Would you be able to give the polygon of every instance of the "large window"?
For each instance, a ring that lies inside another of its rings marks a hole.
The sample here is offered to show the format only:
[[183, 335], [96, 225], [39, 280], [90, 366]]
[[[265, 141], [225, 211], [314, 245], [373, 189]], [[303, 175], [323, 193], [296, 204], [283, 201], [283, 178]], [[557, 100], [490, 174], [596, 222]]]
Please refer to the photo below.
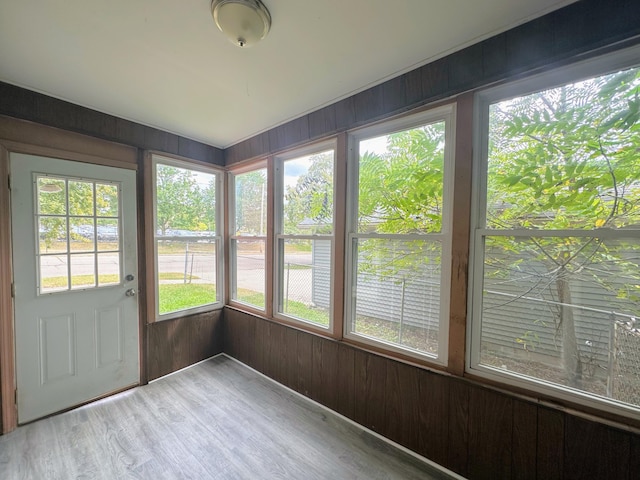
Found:
[[276, 197], [276, 283], [274, 308], [276, 316], [305, 322], [327, 330], [331, 326], [333, 297], [332, 293], [334, 236], [334, 175], [335, 153], [332, 144], [276, 159], [277, 192]]
[[345, 335], [358, 340], [414, 356], [427, 357], [444, 365], [447, 359], [450, 246], [452, 159], [452, 107], [445, 107], [423, 114], [361, 131], [351, 137], [353, 157], [350, 161], [351, 209], [347, 251], [349, 270], [348, 288], [352, 294], [347, 296]]
[[194, 312], [205, 310], [221, 302], [221, 271], [219, 267], [221, 252], [220, 175], [215, 170], [154, 155], [154, 207], [156, 311], [159, 318], [170, 318], [177, 315], [184, 315], [185, 311]]
[[[624, 408], [640, 408], [640, 220], [640, 69], [599, 62], [575, 66], [558, 73], [482, 93], [478, 106], [482, 126], [479, 168], [480, 179], [474, 245], [474, 286], [472, 306], [471, 368], [480, 374], [539, 389], [585, 402], [601, 401]], [[620, 57], [609, 62], [625, 61]]]
[[267, 202], [267, 168], [262, 168], [248, 172], [237, 174], [230, 174], [231, 208], [233, 214], [230, 218], [231, 288], [231, 299], [263, 311], [266, 309], [266, 293], [265, 276], [267, 243], [267, 213], [269, 209]]

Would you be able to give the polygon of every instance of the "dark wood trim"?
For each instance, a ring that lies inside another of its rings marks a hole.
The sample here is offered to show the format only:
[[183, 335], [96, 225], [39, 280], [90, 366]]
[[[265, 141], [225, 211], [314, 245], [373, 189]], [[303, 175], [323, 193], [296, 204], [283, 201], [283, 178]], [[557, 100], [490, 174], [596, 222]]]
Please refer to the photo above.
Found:
[[151, 152], [146, 151], [143, 155], [143, 189], [141, 210], [144, 221], [144, 248], [143, 253], [145, 261], [145, 280], [146, 324], [154, 323], [157, 319], [156, 304], [156, 282], [155, 251], [154, 198], [153, 192], [154, 186], [153, 161]]
[[275, 180], [275, 159], [272, 157], [267, 157], [267, 234], [265, 244], [265, 312], [267, 316], [273, 317], [274, 313], [274, 280], [275, 276], [274, 267], [274, 256], [275, 242], [274, 238], [275, 226], [274, 220], [275, 204], [275, 194], [274, 190]]
[[347, 201], [347, 175], [348, 155], [347, 136], [344, 132], [336, 137], [335, 160], [334, 203], [334, 244], [333, 273], [333, 329], [331, 333], [334, 338], [342, 338], [344, 330], [344, 299], [345, 285], [346, 237]]
[[13, 319], [12, 277], [10, 192], [8, 183], [9, 169], [9, 152], [0, 143], [0, 414], [0, 433], [7, 433], [17, 427], [17, 413], [15, 399], [15, 361]]
[[53, 156], [64, 159], [128, 169], [137, 169], [137, 149], [128, 146], [74, 133], [60, 129], [37, 124], [0, 115], [0, 140], [9, 151], [42, 156]]
[[473, 145], [473, 94], [469, 93], [457, 98], [455, 121], [454, 190], [453, 195], [451, 235], [451, 266], [449, 320], [448, 371], [459, 376], [464, 375], [465, 361], [467, 299], [470, 234]]
[[143, 151], [138, 149], [137, 161], [138, 169], [136, 179], [136, 196], [137, 226], [138, 230], [137, 235], [138, 269], [137, 273], [138, 285], [139, 337], [139, 354], [140, 376], [140, 384], [144, 385], [148, 383], [147, 369], [147, 359], [148, 339], [146, 333], [148, 300], [146, 258], [147, 251], [146, 238], [147, 224], [146, 226], [145, 207], [145, 156]]

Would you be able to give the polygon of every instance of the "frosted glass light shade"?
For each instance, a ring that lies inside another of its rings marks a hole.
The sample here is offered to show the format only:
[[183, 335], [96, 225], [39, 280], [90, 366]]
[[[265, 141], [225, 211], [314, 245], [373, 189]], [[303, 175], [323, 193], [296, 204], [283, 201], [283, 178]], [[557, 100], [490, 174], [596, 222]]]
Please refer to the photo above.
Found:
[[258, 0], [213, 0], [211, 4], [212, 15], [217, 26], [228, 38], [231, 42], [241, 47], [251, 46], [264, 38], [269, 31], [271, 23], [271, 18], [269, 13], [265, 6]]

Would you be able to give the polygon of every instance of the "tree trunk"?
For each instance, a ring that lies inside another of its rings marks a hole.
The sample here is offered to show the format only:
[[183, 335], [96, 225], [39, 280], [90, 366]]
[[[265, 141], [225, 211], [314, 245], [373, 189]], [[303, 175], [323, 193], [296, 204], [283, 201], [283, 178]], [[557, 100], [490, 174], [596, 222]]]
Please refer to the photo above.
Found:
[[560, 273], [556, 281], [556, 286], [560, 305], [559, 326], [562, 336], [562, 360], [568, 386], [578, 388], [582, 388], [582, 366], [577, 341], [573, 311], [572, 307], [566, 305], [572, 304], [571, 289], [565, 273], [564, 268]]

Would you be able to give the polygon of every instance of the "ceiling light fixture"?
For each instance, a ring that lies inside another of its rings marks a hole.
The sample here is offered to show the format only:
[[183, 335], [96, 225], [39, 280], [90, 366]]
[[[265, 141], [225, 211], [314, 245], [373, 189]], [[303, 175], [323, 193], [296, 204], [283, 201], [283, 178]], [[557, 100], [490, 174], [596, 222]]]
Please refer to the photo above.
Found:
[[228, 38], [233, 43], [241, 47], [245, 47], [253, 45], [265, 37], [269, 31], [271, 24], [271, 17], [266, 7], [258, 0], [212, 0], [211, 5], [211, 9], [212, 15], [217, 26]]

